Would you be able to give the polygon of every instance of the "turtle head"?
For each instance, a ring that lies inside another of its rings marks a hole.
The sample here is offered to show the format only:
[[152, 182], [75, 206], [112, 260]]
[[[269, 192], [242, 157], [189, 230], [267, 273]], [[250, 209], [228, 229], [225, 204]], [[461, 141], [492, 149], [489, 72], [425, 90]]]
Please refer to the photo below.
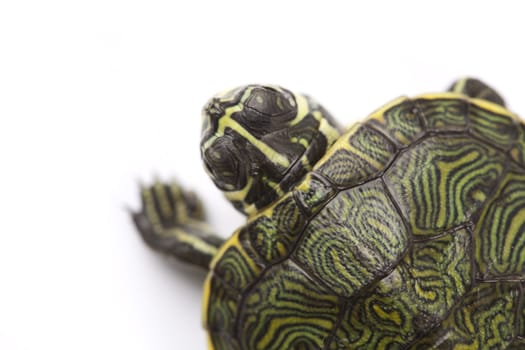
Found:
[[217, 187], [223, 191], [234, 207], [245, 214], [252, 215], [275, 201], [295, 186], [325, 153], [329, 147], [340, 135], [340, 129], [326, 110], [306, 95], [296, 94], [277, 86], [247, 85], [221, 93], [212, 98], [205, 106], [203, 112], [203, 126], [201, 146], [201, 154], [207, 171]]

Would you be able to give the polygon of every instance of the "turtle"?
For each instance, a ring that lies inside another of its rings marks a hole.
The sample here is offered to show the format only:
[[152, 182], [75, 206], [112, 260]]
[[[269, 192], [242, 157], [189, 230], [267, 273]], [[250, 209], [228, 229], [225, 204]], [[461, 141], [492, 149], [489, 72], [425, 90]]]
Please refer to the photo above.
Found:
[[398, 98], [386, 104], [362, 121], [344, 130], [325, 108], [309, 96], [272, 85], [246, 85], [217, 94], [204, 106], [201, 150], [206, 172], [235, 208], [247, 216], [247, 221], [228, 239], [221, 239], [205, 221], [205, 211], [197, 195], [173, 182], [159, 180], [141, 189], [142, 208], [131, 214], [135, 224], [146, 243], [157, 250], [208, 270], [203, 297], [204, 319], [209, 349], [221, 350], [326, 349], [525, 349], [525, 127], [522, 121], [505, 107], [505, 101], [495, 90], [476, 78], [457, 79], [446, 92]]

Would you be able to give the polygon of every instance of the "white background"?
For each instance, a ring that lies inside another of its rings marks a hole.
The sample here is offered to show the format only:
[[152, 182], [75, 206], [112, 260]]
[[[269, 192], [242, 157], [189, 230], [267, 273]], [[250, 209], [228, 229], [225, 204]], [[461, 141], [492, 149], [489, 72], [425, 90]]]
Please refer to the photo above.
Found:
[[130, 222], [124, 207], [138, 208], [137, 180], [151, 181], [155, 174], [166, 180], [174, 176], [183, 184], [198, 191], [206, 202], [211, 222], [225, 238], [244, 220], [227, 203], [202, 170], [199, 153], [200, 110], [205, 101], [218, 90], [252, 82], [273, 83], [311, 94], [346, 125], [399, 95], [443, 90], [456, 77], [468, 74], [482, 78], [502, 91], [512, 110], [525, 115], [525, 69], [523, 9], [503, 2], [432, 2], [433, 6], [394, 2], [358, 2], [354, 5], [326, 2], [314, 6], [305, 1], [290, 2], [168, 1], [0, 1], [0, 349], [205, 349], [205, 334], [200, 325], [201, 282], [205, 276], [195, 269], [155, 254], [143, 245]]

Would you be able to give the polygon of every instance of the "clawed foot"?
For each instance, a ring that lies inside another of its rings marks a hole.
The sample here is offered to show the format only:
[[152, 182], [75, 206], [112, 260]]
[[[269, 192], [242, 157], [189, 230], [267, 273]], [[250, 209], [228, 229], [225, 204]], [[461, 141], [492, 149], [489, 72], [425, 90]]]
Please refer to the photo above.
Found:
[[174, 182], [165, 183], [156, 180], [153, 185], [141, 188], [141, 199], [142, 207], [140, 211], [131, 213], [135, 225], [146, 243], [154, 249], [173, 255], [182, 260], [207, 268], [211, 259], [221, 244], [223, 240], [213, 234], [204, 221], [205, 216], [202, 204], [198, 197], [192, 192], [184, 190]]
[[165, 183], [157, 180], [154, 184], [148, 187], [141, 186], [141, 197], [142, 207], [141, 211], [132, 214], [135, 222], [138, 227], [152, 226], [156, 231], [163, 231], [175, 227], [186, 224], [190, 221], [203, 221], [205, 217], [202, 204], [198, 198], [193, 192], [185, 191], [175, 182]]

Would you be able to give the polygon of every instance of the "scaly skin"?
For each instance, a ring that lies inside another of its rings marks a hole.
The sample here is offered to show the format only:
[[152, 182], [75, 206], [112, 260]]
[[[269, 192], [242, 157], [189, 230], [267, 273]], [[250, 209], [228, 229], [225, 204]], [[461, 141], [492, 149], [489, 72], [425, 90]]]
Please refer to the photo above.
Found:
[[210, 175], [236, 208], [250, 216], [248, 222], [223, 243], [203, 223], [202, 209], [197, 199], [174, 185], [157, 184], [142, 191], [144, 209], [133, 216], [143, 236], [152, 247], [204, 267], [211, 267], [204, 290], [204, 325], [208, 329], [210, 350], [402, 349], [407, 350], [440, 349], [525, 349], [525, 125], [504, 107], [504, 101], [494, 90], [475, 79], [462, 79], [452, 85], [449, 93], [429, 94], [410, 99], [402, 97], [382, 107], [362, 123], [354, 125], [339, 138], [339, 129], [326, 110], [309, 98], [278, 87], [251, 85], [217, 95], [205, 108], [202, 151]]
[[[523, 160], [523, 126], [516, 117], [498, 105], [452, 93], [426, 95], [413, 99], [398, 99], [376, 112], [362, 124], [353, 127], [338, 140], [303, 182], [272, 207], [255, 216], [224, 245], [213, 263], [204, 301], [211, 349], [458, 349], [519, 349], [524, 335], [523, 288], [525, 277], [525, 167]], [[294, 230], [283, 227], [289, 216]]]
[[203, 113], [204, 122], [201, 145], [201, 152], [207, 171], [217, 187], [221, 189], [235, 208], [247, 215], [252, 215], [281, 197], [307, 173], [340, 135], [340, 128], [328, 112], [320, 105], [309, 97], [301, 94], [296, 94], [277, 86], [249, 85], [221, 93], [211, 99], [205, 107]]

